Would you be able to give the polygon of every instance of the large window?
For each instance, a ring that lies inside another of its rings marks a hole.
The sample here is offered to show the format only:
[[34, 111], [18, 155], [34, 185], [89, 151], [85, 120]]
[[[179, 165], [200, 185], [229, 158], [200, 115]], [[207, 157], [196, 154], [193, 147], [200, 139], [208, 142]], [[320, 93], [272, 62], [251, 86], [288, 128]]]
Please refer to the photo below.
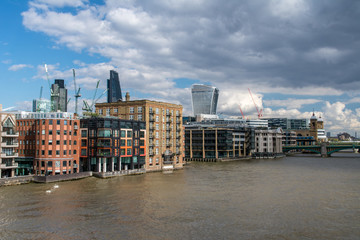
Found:
[[111, 130], [98, 130], [98, 137], [111, 137]]

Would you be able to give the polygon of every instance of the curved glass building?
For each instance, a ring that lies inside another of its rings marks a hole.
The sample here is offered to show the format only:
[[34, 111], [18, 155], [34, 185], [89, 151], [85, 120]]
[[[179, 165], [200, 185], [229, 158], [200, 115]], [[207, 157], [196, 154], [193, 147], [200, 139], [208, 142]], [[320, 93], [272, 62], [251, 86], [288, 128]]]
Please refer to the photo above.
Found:
[[219, 94], [219, 90], [215, 87], [207, 85], [199, 84], [194, 84], [191, 89], [192, 97], [192, 103], [194, 116], [201, 114], [210, 114], [215, 115], [216, 113], [218, 98]]

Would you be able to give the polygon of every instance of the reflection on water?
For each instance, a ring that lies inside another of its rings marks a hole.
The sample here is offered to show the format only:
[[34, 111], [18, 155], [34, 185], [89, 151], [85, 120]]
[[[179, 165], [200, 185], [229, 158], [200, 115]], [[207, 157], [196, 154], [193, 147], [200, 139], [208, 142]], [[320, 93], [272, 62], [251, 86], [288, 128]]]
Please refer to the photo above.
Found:
[[360, 235], [360, 155], [352, 154], [338, 154], [330, 158], [319, 158], [308, 155], [272, 160], [256, 160], [245, 162], [211, 163], [192, 163], [183, 170], [176, 171], [172, 174], [152, 173], [143, 175], [114, 178], [105, 180], [93, 178], [54, 184], [32, 184], [0, 188], [0, 239], [358, 239]]

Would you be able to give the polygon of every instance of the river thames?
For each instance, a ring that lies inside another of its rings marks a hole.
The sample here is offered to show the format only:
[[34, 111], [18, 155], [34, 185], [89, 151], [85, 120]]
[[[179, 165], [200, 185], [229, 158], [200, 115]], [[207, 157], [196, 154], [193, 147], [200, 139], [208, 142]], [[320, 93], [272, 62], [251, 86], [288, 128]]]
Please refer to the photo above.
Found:
[[322, 158], [309, 155], [302, 155], [270, 160], [258, 160], [218, 163], [191, 163], [184, 168], [171, 174], [155, 173], [106, 179], [88, 178], [76, 181], [47, 184], [30, 184], [0, 188], [0, 239], [161, 239], [342, 239], [360, 239], [360, 154], [340, 153], [328, 158]]

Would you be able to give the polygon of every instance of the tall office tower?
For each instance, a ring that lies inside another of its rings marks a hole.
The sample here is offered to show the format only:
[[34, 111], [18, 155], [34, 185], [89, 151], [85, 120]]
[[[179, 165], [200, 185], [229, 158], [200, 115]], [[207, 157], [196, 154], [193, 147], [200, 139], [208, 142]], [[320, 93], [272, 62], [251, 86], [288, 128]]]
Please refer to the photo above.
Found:
[[67, 112], [67, 90], [65, 87], [64, 80], [62, 79], [55, 79], [55, 83], [51, 85], [51, 86], [53, 93], [51, 99], [53, 104], [53, 108], [52, 110], [56, 112], [58, 111], [63, 112]]
[[192, 95], [192, 103], [194, 116], [201, 114], [216, 114], [217, 105], [219, 93], [219, 90], [215, 87], [207, 85], [199, 84], [194, 84], [191, 89]]
[[108, 95], [106, 96], [108, 97], [107, 101], [108, 103], [122, 101], [122, 96], [120, 84], [119, 77], [117, 72], [113, 70], [110, 70], [110, 79], [107, 80]]

